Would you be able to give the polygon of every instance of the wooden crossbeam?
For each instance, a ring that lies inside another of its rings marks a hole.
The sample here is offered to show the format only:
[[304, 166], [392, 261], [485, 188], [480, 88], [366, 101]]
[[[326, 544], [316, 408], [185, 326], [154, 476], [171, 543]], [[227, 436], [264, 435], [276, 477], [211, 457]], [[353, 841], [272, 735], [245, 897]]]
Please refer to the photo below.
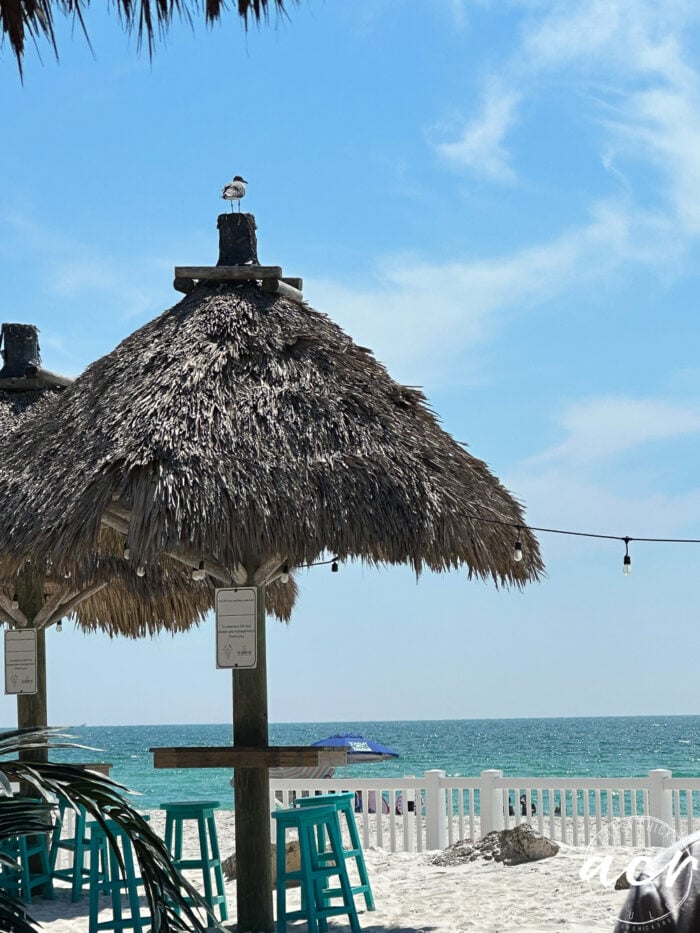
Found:
[[332, 747], [288, 746], [245, 747], [224, 746], [222, 747], [158, 747], [148, 749], [154, 754], [154, 768], [259, 768], [282, 767], [315, 767], [319, 765], [340, 766], [347, 764], [347, 750]]
[[271, 278], [262, 281], [262, 290], [268, 292], [278, 294], [283, 297], [299, 302], [303, 301], [303, 295], [301, 290], [289, 284], [281, 279]]
[[282, 275], [282, 269], [278, 266], [240, 265], [236, 266], [190, 267], [175, 267], [173, 285], [176, 290], [188, 294], [195, 288], [196, 280], [222, 281], [262, 281], [262, 289], [299, 302], [303, 301], [302, 286], [304, 281], [298, 277], [286, 277]]
[[[205, 558], [205, 572], [225, 586], [229, 586], [233, 583], [240, 586], [244, 585], [247, 579], [246, 570], [238, 563], [230, 572], [220, 564]], [[113, 500], [101, 516], [101, 523], [127, 536], [130, 517], [130, 510]], [[195, 555], [168, 551], [167, 556], [194, 569], [198, 568], [201, 558]]]
[[237, 281], [275, 279], [282, 279], [282, 268], [278, 266], [239, 265], [237, 266], [191, 267], [175, 267], [174, 273], [175, 278], [186, 279], [203, 279], [219, 281]]

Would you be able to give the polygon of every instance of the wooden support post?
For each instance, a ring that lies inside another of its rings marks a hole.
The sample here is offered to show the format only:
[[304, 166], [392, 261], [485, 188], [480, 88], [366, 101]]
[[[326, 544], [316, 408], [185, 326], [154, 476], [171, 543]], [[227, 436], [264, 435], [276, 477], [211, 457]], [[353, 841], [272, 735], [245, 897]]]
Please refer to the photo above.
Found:
[[[271, 864], [271, 849], [269, 807], [269, 773], [267, 768], [240, 768], [234, 770], [234, 796], [236, 844], [238, 929], [252, 933], [271, 933], [274, 928]], [[268, 711], [266, 657], [265, 606], [265, 586], [257, 586], [257, 666], [254, 670], [233, 670], [233, 727], [234, 747], [264, 747], [268, 745]]]
[[[37, 694], [21, 694], [17, 696], [17, 711], [18, 729], [44, 727], [48, 726], [46, 659], [46, 633], [44, 627], [35, 627], [34, 622], [44, 603], [44, 578], [35, 572], [30, 564], [26, 564], [16, 578], [16, 594], [20, 609], [26, 616], [30, 627], [36, 628], [37, 666], [36, 676]], [[19, 761], [31, 763], [42, 763], [48, 761], [48, 745], [40, 748], [19, 750]], [[27, 796], [36, 796], [36, 788], [28, 782], [20, 781], [20, 793]], [[42, 869], [40, 856], [36, 854], [30, 858], [30, 871], [40, 873]]]
[[[37, 694], [17, 695], [17, 709], [18, 729], [28, 728], [46, 727], [48, 723], [46, 670], [46, 652], [45, 629], [37, 628]], [[42, 608], [44, 603], [43, 578], [34, 572], [31, 565], [27, 565], [16, 577], [16, 591], [19, 608], [27, 618], [30, 627], [34, 627], [34, 620]], [[22, 750], [19, 754], [20, 760], [32, 762], [48, 762], [48, 748]]]

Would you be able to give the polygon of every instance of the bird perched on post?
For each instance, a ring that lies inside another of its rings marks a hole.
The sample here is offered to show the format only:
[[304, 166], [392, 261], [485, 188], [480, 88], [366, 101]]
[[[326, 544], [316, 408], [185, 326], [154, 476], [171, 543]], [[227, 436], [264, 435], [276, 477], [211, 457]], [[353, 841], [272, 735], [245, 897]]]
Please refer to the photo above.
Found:
[[240, 213], [240, 201], [245, 195], [247, 181], [237, 174], [230, 183], [226, 184], [223, 188], [221, 198], [231, 201], [231, 210], [233, 210], [232, 203], [235, 199], [238, 203], [238, 209]]

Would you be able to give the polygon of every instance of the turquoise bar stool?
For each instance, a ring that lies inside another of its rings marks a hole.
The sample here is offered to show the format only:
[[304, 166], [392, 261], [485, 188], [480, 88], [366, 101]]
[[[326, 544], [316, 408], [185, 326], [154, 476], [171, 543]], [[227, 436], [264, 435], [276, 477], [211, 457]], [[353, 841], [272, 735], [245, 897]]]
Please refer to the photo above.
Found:
[[14, 865], [2, 864], [0, 871], [0, 887], [28, 903], [32, 902], [34, 893], [38, 888], [40, 894], [47, 899], [53, 899], [54, 895], [47, 834], [41, 833], [14, 837], [1, 841], [0, 850], [5, 856], [13, 860]]
[[[197, 870], [201, 872], [204, 890], [203, 898], [213, 913], [218, 906], [221, 920], [228, 920], [228, 913], [222, 867], [215, 822], [215, 810], [220, 804], [217, 800], [162, 802], [161, 809], [165, 811], [165, 843], [171, 855], [175, 867], [181, 872], [185, 870]], [[184, 823], [193, 820], [197, 826], [200, 853], [198, 858], [184, 859], [182, 853]]]
[[[71, 902], [77, 902], [82, 895], [83, 887], [89, 880], [89, 869], [87, 863], [89, 843], [87, 815], [84, 807], [79, 805], [76, 810], [65, 798], [60, 798], [58, 814], [50, 842], [49, 859], [53, 878], [68, 881], [71, 885]], [[59, 857], [63, 851], [69, 854], [69, 864], [64, 867], [56, 868]]]
[[[131, 929], [135, 933], [144, 933], [147, 926], [151, 927], [152, 919], [150, 913], [141, 914], [139, 888], [143, 883], [138, 872], [130, 839], [117, 823], [107, 819], [106, 826], [110, 832], [111, 840], [103, 827], [96, 822], [88, 824], [89, 840], [89, 933], [99, 933], [104, 930], [120, 932]], [[111, 918], [99, 921], [100, 899], [104, 894], [110, 898]], [[124, 865], [123, 873], [112, 844], [116, 841], [121, 853]]]
[[[350, 844], [349, 848], [344, 848], [343, 852], [345, 860], [354, 859], [360, 884], [352, 887], [353, 895], [363, 894], [368, 912], [375, 910], [375, 906], [355, 818], [354, 813], [354, 792], [341, 792], [337, 793], [303, 797], [297, 797], [294, 805], [301, 808], [328, 805], [334, 806], [340, 819], [345, 819]], [[323, 855], [324, 849], [323, 834], [318, 841], [319, 852]]]
[[[327, 933], [329, 917], [347, 914], [352, 933], [361, 933], [344, 855], [337, 809], [333, 806], [319, 806], [279, 810], [271, 813], [276, 822], [276, 898], [277, 912], [276, 933], [286, 933], [287, 923], [301, 919], [306, 920], [309, 933]], [[286, 836], [289, 831], [296, 831], [299, 840], [300, 870], [288, 870], [286, 862]], [[287, 883], [297, 880], [301, 887], [301, 907], [297, 910], [287, 911]], [[331, 880], [335, 875], [338, 887], [330, 887]], [[318, 846], [318, 838], [323, 839], [323, 851]]]

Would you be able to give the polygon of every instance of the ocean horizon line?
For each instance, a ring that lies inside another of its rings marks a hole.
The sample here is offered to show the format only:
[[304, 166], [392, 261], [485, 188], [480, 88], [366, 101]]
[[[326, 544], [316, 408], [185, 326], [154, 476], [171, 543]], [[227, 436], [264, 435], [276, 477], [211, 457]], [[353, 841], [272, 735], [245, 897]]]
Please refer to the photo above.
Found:
[[[381, 725], [398, 723], [407, 724], [415, 723], [506, 722], [514, 721], [523, 722], [543, 722], [589, 721], [599, 719], [609, 719], [636, 721], [658, 719], [685, 719], [700, 718], [700, 713], [648, 713], [646, 714], [608, 714], [569, 716], [520, 716], [458, 717], [411, 719], [350, 719], [346, 720], [330, 719], [271, 721], [269, 727], [286, 726], [317, 726], [321, 725], [336, 726], [355, 726], [363, 724]], [[232, 720], [223, 720], [218, 722], [140, 722], [62, 724], [51, 728], [67, 729], [90, 728], [148, 728], [157, 727], [192, 728], [200, 726], [211, 727], [232, 727]], [[17, 725], [11, 724], [2, 728], [15, 729]]]

